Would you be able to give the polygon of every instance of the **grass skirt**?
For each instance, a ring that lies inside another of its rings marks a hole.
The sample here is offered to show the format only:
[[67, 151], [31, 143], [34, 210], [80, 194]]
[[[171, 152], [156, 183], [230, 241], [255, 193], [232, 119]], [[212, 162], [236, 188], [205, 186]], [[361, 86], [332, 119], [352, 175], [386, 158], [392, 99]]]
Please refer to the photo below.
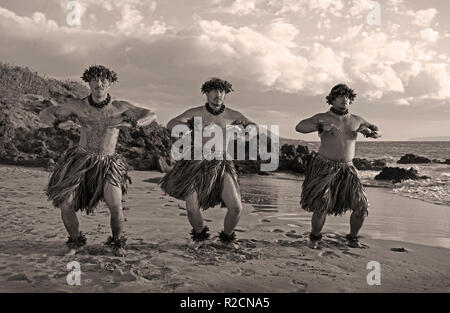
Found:
[[199, 205], [203, 210], [213, 207], [222, 202], [221, 195], [223, 187], [223, 179], [226, 173], [230, 174], [234, 183], [236, 189], [239, 193], [239, 187], [237, 173], [235, 169], [233, 161], [227, 160], [180, 160], [174, 165], [173, 169], [162, 178], [160, 185], [163, 191], [173, 197], [178, 199], [183, 200], [195, 191], [197, 192]]
[[86, 210], [87, 215], [93, 212], [99, 201], [104, 200], [104, 196], [103, 192], [106, 182], [121, 188], [123, 196], [127, 193], [128, 183], [131, 183], [131, 179], [127, 174], [128, 167], [123, 157], [116, 153], [113, 155], [100, 155], [89, 152], [76, 146], [67, 151], [61, 161], [51, 175], [49, 181], [46, 191], [47, 196], [53, 203], [54, 207], [59, 207], [65, 202], [69, 201], [73, 211]]
[[303, 209], [310, 212], [314, 212], [325, 213], [329, 215], [342, 215], [348, 210], [367, 215], [368, 203], [367, 197], [359, 177], [357, 170], [351, 162], [342, 162], [329, 160], [315, 153], [311, 159], [307, 167], [305, 179], [302, 186], [302, 191], [300, 204]]

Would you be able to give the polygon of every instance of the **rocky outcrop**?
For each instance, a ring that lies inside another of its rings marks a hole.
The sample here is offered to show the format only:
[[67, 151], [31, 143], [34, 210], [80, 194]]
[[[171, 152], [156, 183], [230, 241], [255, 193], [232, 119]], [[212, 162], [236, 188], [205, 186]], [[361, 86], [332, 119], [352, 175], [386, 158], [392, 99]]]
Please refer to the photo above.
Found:
[[413, 154], [407, 154], [403, 156], [396, 162], [399, 164], [420, 164], [431, 163], [431, 160], [425, 157], [418, 156]]
[[375, 175], [375, 180], [389, 180], [395, 183], [401, 182], [401, 181], [410, 179], [415, 180], [424, 179], [428, 179], [431, 177], [425, 176], [419, 176], [418, 171], [412, 168], [409, 169], [409, 170], [401, 168], [395, 167], [385, 167], [376, 177]]
[[386, 160], [379, 159], [375, 160], [370, 160], [363, 158], [354, 158], [353, 161], [354, 166], [359, 170], [381, 170], [385, 167], [387, 163]]
[[282, 171], [291, 171], [297, 173], [304, 173], [306, 170], [306, 166], [309, 159], [311, 155], [307, 146], [300, 145], [296, 146], [286, 144], [281, 147], [280, 151], [279, 170]]

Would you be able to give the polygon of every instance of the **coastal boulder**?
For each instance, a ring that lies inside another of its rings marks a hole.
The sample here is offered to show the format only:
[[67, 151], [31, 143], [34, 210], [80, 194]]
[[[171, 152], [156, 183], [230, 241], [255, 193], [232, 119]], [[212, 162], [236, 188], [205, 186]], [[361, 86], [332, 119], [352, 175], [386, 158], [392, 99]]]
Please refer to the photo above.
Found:
[[413, 154], [405, 154], [405, 155], [401, 157], [399, 161], [396, 162], [399, 164], [418, 164], [431, 163], [431, 160], [425, 157], [418, 156]]
[[281, 147], [280, 151], [279, 170], [284, 171], [292, 171], [296, 173], [303, 173], [306, 171], [306, 167], [309, 157], [310, 159], [310, 154], [309, 150], [307, 146], [298, 145], [297, 147], [289, 144], [286, 144]]
[[354, 166], [359, 170], [382, 170], [385, 166], [386, 168], [386, 161], [381, 159], [374, 160], [370, 160], [363, 158], [354, 158], [353, 161]]
[[409, 169], [409, 170], [401, 168], [395, 167], [386, 167], [382, 169], [382, 170], [376, 177], [375, 175], [375, 180], [389, 180], [395, 183], [401, 182], [401, 181], [410, 179], [415, 180], [424, 179], [428, 179], [431, 177], [425, 176], [419, 176], [418, 171], [412, 168]]

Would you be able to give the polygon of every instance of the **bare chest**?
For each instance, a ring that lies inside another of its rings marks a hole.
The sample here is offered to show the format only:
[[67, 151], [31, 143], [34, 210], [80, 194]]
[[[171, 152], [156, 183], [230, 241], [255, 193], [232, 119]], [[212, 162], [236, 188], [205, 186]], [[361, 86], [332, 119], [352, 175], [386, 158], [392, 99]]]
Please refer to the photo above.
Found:
[[111, 106], [106, 107], [101, 109], [93, 107], [88, 104], [82, 107], [77, 115], [80, 122], [81, 126], [86, 126], [93, 129], [104, 130], [114, 125], [119, 124], [122, 120], [121, 114], [122, 114], [124, 110], [121, 110]]
[[327, 121], [329, 124], [333, 124], [336, 128], [325, 134], [328, 136], [343, 140], [356, 140], [357, 136], [358, 123], [350, 117], [348, 118], [331, 118]]

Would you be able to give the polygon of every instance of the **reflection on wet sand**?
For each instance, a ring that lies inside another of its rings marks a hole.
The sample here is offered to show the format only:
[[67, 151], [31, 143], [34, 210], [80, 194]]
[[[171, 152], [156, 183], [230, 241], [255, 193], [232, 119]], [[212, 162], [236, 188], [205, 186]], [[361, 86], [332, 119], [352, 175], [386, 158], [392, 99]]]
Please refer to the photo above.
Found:
[[[379, 239], [397, 240], [435, 246], [450, 248], [450, 208], [446, 206], [427, 203], [417, 200], [409, 199], [396, 195], [392, 191], [379, 188], [366, 188], [371, 205], [369, 209], [369, 215], [361, 231], [361, 235]], [[242, 201], [247, 204], [251, 204], [254, 209], [253, 213], [260, 213], [265, 223], [274, 219], [288, 223], [294, 223], [305, 226], [305, 230], [310, 228], [311, 213], [305, 211], [300, 208], [300, 191], [303, 177], [290, 174], [276, 173], [270, 176], [248, 175], [240, 178]], [[349, 212], [342, 217], [328, 216], [324, 231], [331, 229], [344, 233], [349, 232]]]

